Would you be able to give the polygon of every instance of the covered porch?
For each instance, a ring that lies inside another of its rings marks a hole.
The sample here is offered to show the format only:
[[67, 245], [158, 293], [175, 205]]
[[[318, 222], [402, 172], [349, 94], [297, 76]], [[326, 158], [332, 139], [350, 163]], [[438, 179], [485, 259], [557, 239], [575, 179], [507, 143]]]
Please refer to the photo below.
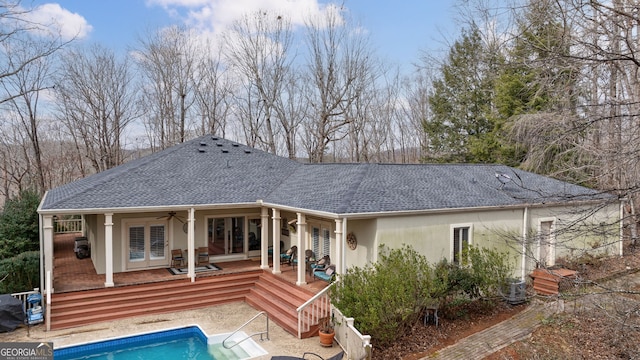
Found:
[[[79, 233], [63, 233], [54, 235], [53, 247], [54, 255], [54, 271], [53, 288], [55, 293], [63, 293], [88, 290], [101, 289], [105, 287], [105, 275], [97, 274], [91, 258], [77, 259], [74, 250], [74, 242]], [[182, 279], [188, 279], [188, 274], [181, 274], [175, 275], [169, 271], [169, 268], [145, 269], [144, 270], [114, 273], [113, 278], [114, 287], [144, 284]], [[220, 270], [196, 272], [196, 282], [198, 278], [253, 271], [261, 269], [261, 258], [250, 258], [250, 259], [219, 262], [214, 263]], [[280, 272], [275, 275], [295, 286], [298, 281], [298, 269], [284, 263], [280, 268]], [[318, 279], [314, 280], [312, 275], [307, 271], [305, 275], [305, 283], [300, 286], [316, 293], [325, 288], [329, 284]], [[270, 257], [268, 266], [272, 267], [272, 261]]]

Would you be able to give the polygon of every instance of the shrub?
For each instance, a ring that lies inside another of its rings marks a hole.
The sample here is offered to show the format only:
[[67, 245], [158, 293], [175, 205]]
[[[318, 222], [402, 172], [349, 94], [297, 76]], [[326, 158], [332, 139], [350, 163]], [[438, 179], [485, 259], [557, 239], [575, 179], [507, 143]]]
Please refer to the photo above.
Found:
[[509, 262], [508, 253], [486, 248], [470, 247], [463, 253], [461, 265], [450, 263], [445, 259], [437, 264], [434, 271], [439, 282], [445, 284], [445, 296], [448, 300], [442, 302], [444, 314], [458, 314], [465, 315], [453, 308], [473, 300], [492, 299], [501, 296], [504, 286], [508, 282], [513, 271], [513, 265]]
[[0, 293], [4, 294], [28, 291], [40, 286], [40, 258], [38, 250], [37, 251], [24, 252], [14, 257], [4, 259], [0, 261]]
[[357, 329], [376, 338], [376, 345], [383, 346], [392, 343], [410, 329], [419, 318], [421, 309], [433, 296], [441, 291], [434, 281], [433, 271], [426, 258], [409, 246], [405, 245], [401, 248], [389, 250], [383, 246], [380, 247], [380, 257], [378, 262], [361, 267], [351, 267], [341, 278], [332, 291], [332, 303], [347, 316], [355, 318]]

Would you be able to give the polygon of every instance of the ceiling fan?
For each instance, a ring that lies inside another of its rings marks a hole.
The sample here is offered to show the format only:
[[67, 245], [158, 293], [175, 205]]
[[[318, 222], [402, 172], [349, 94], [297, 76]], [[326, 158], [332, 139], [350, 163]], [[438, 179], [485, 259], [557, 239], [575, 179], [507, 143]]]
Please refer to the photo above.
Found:
[[184, 224], [187, 222], [179, 216], [178, 216], [176, 212], [172, 211], [171, 211], [165, 216], [161, 216], [156, 219], [163, 219], [169, 221], [173, 218], [176, 218], [177, 220], [183, 224]]
[[188, 231], [188, 225], [186, 221], [182, 218], [175, 213], [177, 212], [171, 211], [167, 213], [169, 214], [168, 215], [159, 217], [156, 219], [163, 219], [167, 221], [169, 221], [174, 218], [178, 220], [183, 225], [182, 228], [185, 233], [189, 232]]

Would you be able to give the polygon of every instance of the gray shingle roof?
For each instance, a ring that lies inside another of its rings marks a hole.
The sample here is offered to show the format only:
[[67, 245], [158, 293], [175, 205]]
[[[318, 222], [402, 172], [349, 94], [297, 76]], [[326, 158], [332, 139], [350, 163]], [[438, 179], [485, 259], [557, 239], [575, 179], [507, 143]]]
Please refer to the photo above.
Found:
[[[45, 210], [58, 210], [169, 206], [246, 203], [254, 203], [258, 200], [280, 205], [339, 214], [367, 213], [484, 207], [493, 207], [574, 200], [584, 200], [604, 197], [595, 191], [542, 176], [501, 165], [443, 164], [303, 164], [223, 139], [208, 136], [202, 137], [51, 190], [40, 207]], [[512, 180], [503, 185], [495, 176], [502, 173], [508, 174]]]

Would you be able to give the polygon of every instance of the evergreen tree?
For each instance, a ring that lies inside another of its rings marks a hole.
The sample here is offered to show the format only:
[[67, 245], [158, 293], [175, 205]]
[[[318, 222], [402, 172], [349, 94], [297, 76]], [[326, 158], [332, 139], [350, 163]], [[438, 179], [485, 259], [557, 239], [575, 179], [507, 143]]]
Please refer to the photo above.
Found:
[[575, 133], [569, 130], [575, 120], [576, 86], [577, 71], [559, 55], [570, 53], [565, 38], [567, 30], [554, 14], [553, 7], [548, 5], [548, 0], [532, 0], [519, 25], [520, 31], [513, 44], [508, 56], [508, 62], [502, 69], [500, 75], [495, 84], [495, 96], [496, 111], [494, 120], [496, 137], [501, 139], [501, 162], [511, 165], [522, 165], [529, 170], [539, 173], [552, 174], [564, 163], [559, 157], [573, 157], [573, 148], [576, 142]]
[[424, 122], [423, 127], [429, 142], [425, 160], [448, 162], [485, 162], [489, 159], [482, 155], [478, 157], [471, 148], [487, 140], [484, 138], [493, 130], [494, 124], [489, 116], [493, 105], [493, 84], [499, 57], [496, 53], [492, 53], [483, 40], [477, 27], [473, 26], [462, 33], [462, 38], [454, 43], [445, 62], [441, 67], [441, 78], [434, 81], [432, 95], [428, 98], [433, 116], [430, 120]]
[[23, 252], [39, 250], [39, 234], [38, 230], [39, 220], [37, 210], [40, 200], [40, 195], [35, 191], [27, 190], [21, 192], [17, 198], [7, 200], [2, 213], [0, 213], [0, 260], [6, 258], [13, 257]]

